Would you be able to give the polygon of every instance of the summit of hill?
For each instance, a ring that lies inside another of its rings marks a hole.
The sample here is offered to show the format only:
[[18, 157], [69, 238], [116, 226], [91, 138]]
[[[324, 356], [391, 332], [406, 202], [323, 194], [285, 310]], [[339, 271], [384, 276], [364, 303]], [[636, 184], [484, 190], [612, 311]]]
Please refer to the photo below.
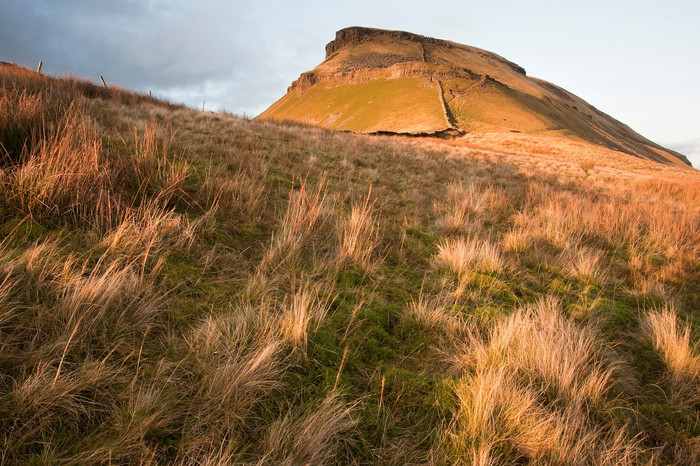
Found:
[[338, 31], [334, 40], [326, 45], [326, 59], [314, 69], [303, 73], [290, 86], [287, 93], [258, 117], [262, 119], [293, 120], [332, 129], [364, 133], [377, 133], [442, 137], [459, 141], [463, 136], [476, 134], [531, 135], [544, 140], [567, 139], [585, 142], [638, 157], [671, 164], [690, 164], [684, 155], [654, 143], [565, 89], [544, 80], [528, 76], [524, 68], [494, 53], [474, 47], [406, 32], [360, 27], [350, 27]]

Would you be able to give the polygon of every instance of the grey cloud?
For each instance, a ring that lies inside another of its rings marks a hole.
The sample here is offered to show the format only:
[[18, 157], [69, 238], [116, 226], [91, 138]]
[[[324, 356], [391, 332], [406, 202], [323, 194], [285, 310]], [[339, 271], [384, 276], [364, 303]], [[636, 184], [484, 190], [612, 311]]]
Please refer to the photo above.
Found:
[[[223, 88], [241, 94], [250, 82], [254, 90], [268, 82], [271, 74], [275, 73], [275, 62], [284, 62], [283, 57], [276, 56], [273, 31], [266, 38], [266, 9], [254, 8], [256, 2], [212, 0], [197, 3], [181, 1], [104, 1], [74, 0], [61, 2], [9, 0], [0, 5], [0, 54], [6, 53], [8, 61], [23, 61], [29, 66], [43, 59], [47, 69], [70, 70], [94, 79], [102, 74], [109, 82], [137, 89], [160, 89], [176, 100], [179, 89], [183, 97]], [[268, 8], [280, 8], [284, 2], [268, 2]], [[228, 100], [222, 91], [216, 95], [224, 103]]]
[[[320, 9], [318, 2], [304, 2], [244, 0], [207, 0], [196, 3], [182, 0], [76, 0], [50, 1], [5, 0], [0, 5], [0, 57], [32, 66], [42, 59], [48, 72], [70, 72], [96, 80], [102, 74], [108, 82], [143, 91], [152, 90], [171, 99], [197, 105], [205, 98], [217, 107], [239, 112], [258, 113], [284, 93], [287, 87], [301, 72], [314, 67], [324, 58], [323, 47], [338, 28], [361, 22], [357, 13], [347, 14], [348, 8], [331, 2]], [[386, 12], [390, 7], [384, 6], [379, 9]]]

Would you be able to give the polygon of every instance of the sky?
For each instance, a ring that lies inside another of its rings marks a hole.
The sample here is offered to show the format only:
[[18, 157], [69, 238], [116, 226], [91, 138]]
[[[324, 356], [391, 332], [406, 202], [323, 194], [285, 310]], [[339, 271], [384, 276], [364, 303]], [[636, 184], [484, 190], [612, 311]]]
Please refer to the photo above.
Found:
[[524, 67], [529, 75], [556, 83], [624, 123], [647, 138], [687, 155], [695, 167], [700, 167], [700, 0], [589, 0], [581, 3], [552, 0], [372, 1], [333, 2], [326, 0], [1, 0], [0, 5], [0, 59], [34, 68], [41, 59], [45, 73], [86, 77], [98, 82], [101, 74], [109, 84], [142, 91], [197, 107], [255, 117], [285, 93], [288, 86], [303, 72], [315, 68], [325, 57], [325, 47], [337, 30], [350, 26], [364, 26], [407, 31], [479, 47], [496, 53]]

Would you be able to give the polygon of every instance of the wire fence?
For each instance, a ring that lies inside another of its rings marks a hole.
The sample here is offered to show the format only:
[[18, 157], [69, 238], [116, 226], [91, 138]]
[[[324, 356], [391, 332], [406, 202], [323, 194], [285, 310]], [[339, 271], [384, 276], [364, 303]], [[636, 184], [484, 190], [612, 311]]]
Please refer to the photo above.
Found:
[[[105, 87], [107, 87], [107, 83], [101, 74], [95, 70], [77, 69], [64, 63], [45, 62], [42, 58], [33, 57], [10, 50], [4, 48], [0, 45], [0, 62], [7, 62], [16, 64], [34, 70], [38, 70], [39, 63], [41, 63], [40, 73], [58, 77], [78, 77], [82, 79], [88, 79], [97, 84], [101, 83]], [[201, 111], [205, 111], [205, 101], [202, 101]], [[149, 97], [153, 96], [152, 90], [148, 90]]]
[[37, 57], [32, 57], [12, 51], [0, 47], [0, 61], [9, 62], [32, 69], [36, 69], [39, 62], [42, 62], [41, 73], [59, 76], [78, 76], [91, 79], [96, 79], [100, 73], [91, 72], [84, 70], [79, 70], [64, 64], [49, 62]]

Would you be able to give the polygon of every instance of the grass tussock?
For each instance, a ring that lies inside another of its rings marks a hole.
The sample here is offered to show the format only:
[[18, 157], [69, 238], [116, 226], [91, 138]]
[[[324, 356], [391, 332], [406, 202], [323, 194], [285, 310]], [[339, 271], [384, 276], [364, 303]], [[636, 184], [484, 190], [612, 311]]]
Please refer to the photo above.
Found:
[[278, 231], [273, 235], [269, 249], [261, 262], [261, 266], [277, 266], [287, 261], [291, 261], [312, 236], [317, 226], [324, 221], [324, 214], [326, 210], [325, 201], [325, 194], [323, 194], [323, 181], [319, 186], [309, 189], [304, 181], [297, 190], [290, 193], [286, 211]]
[[464, 324], [463, 320], [459, 316], [449, 312], [449, 305], [442, 302], [437, 298], [421, 293], [416, 301], [411, 302], [408, 309], [409, 313], [413, 316], [417, 323], [425, 327], [430, 330], [440, 330], [455, 331], [461, 328]]
[[508, 201], [504, 191], [492, 185], [482, 186], [482, 183], [471, 182], [465, 186], [463, 180], [451, 182], [447, 185], [448, 195], [445, 203], [438, 203], [433, 207], [436, 211], [444, 213], [438, 224], [447, 232], [469, 232], [483, 227], [484, 222], [509, 210]]
[[308, 335], [308, 328], [311, 323], [320, 324], [325, 317], [328, 311], [328, 304], [320, 299], [318, 290], [314, 290], [309, 284], [303, 284], [294, 292], [285, 299], [280, 324], [282, 333], [288, 342], [294, 347], [306, 354]]
[[584, 246], [582, 247], [565, 247], [558, 259], [562, 270], [566, 272], [571, 278], [582, 280], [591, 280], [598, 283], [604, 282], [606, 278], [605, 270], [601, 269], [602, 257], [602, 252]]
[[305, 125], [248, 120], [224, 113], [198, 112], [121, 89], [101, 87], [79, 79], [58, 79], [2, 64], [0, 82], [0, 462], [11, 464], [560, 464], [695, 464], [700, 456], [700, 426], [697, 401], [698, 365], [700, 179], [695, 172], [646, 162], [583, 144], [519, 138], [518, 157], [499, 152], [499, 135], [484, 137], [480, 144], [496, 143], [487, 152], [452, 141], [345, 134]]
[[356, 266], [367, 269], [371, 267], [374, 250], [377, 244], [378, 237], [378, 233], [372, 213], [374, 203], [370, 203], [371, 187], [367, 197], [363, 205], [352, 205], [350, 215], [342, 223], [339, 229], [341, 232], [341, 236], [339, 244], [338, 261], [341, 264], [348, 262]]
[[39, 139], [40, 134], [50, 122], [46, 120], [47, 114], [55, 113], [49, 110], [49, 100], [43, 95], [32, 94], [24, 90], [14, 89], [10, 92], [4, 92], [0, 98], [0, 136], [3, 166], [19, 163], [23, 157], [33, 150], [33, 146]]
[[437, 246], [437, 254], [435, 259], [438, 264], [442, 265], [457, 276], [460, 281], [464, 279], [471, 271], [492, 272], [499, 273], [503, 271], [505, 267], [505, 262], [500, 253], [497, 247], [488, 241], [475, 238], [469, 239], [458, 238], [444, 240]]
[[252, 309], [242, 309], [231, 315], [210, 317], [194, 329], [189, 343], [196, 365], [195, 371], [203, 378], [195, 401], [192, 405], [192, 415], [197, 421], [193, 428], [198, 429], [210, 429], [214, 426], [220, 426], [228, 432], [233, 432], [244, 423], [249, 416], [253, 415], [255, 407], [259, 405], [262, 396], [280, 385], [280, 374], [286, 369], [282, 356], [282, 342], [274, 333], [271, 322], [264, 315]]
[[462, 457], [472, 458], [483, 463], [521, 461], [569, 463], [582, 461], [593, 464], [634, 464], [641, 453], [638, 442], [627, 434], [625, 425], [615, 425], [614, 406], [614, 392], [624, 387], [615, 387], [625, 378], [615, 374], [624, 371], [610, 355], [593, 329], [578, 326], [561, 315], [560, 305], [549, 298], [515, 313], [495, 326], [485, 339], [473, 332], [469, 341], [459, 344], [454, 359], [457, 370], [466, 374], [457, 381], [455, 390], [458, 402], [452, 427], [448, 437], [449, 447]]
[[346, 435], [357, 424], [351, 415], [355, 406], [343, 401], [342, 396], [337, 391], [331, 391], [323, 398], [318, 406], [306, 408], [300, 413], [289, 413], [271, 425], [266, 438], [266, 454], [261, 463], [266, 464], [294, 465], [301, 464], [331, 464], [338, 451], [343, 445], [343, 441], [348, 442]]
[[643, 317], [641, 329], [644, 336], [648, 339], [659, 354], [665, 365], [675, 391], [682, 396], [689, 397], [697, 403], [697, 389], [700, 382], [700, 357], [697, 346], [691, 338], [691, 329], [689, 325], [680, 322], [673, 308], [665, 308], [661, 310], [652, 310]]

